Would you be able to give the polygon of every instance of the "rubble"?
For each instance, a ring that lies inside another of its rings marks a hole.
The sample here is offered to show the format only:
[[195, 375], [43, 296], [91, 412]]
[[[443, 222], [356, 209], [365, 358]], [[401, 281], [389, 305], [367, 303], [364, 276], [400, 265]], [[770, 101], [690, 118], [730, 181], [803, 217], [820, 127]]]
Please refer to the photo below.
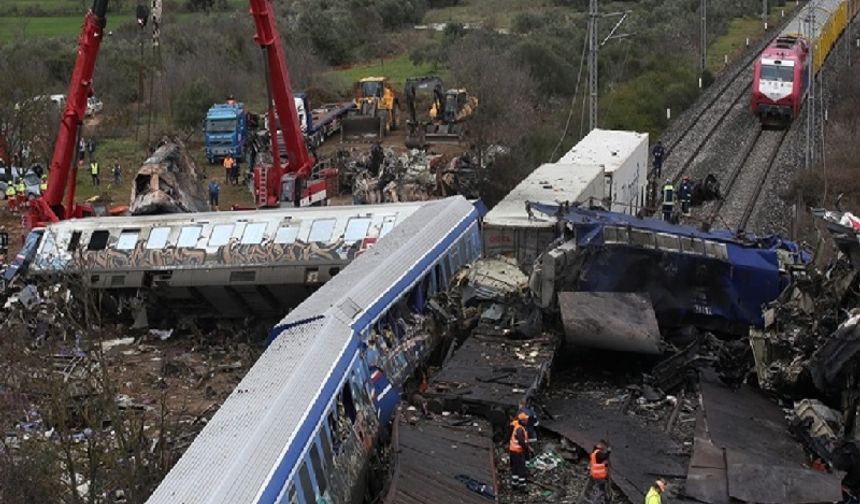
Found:
[[192, 159], [188, 154], [183, 143], [179, 139], [165, 137], [159, 143], [157, 148], [139, 169], [132, 185], [132, 189], [129, 210], [132, 215], [141, 215], [190, 212], [203, 212], [209, 209], [207, 192], [203, 186], [204, 175], [200, 172]]

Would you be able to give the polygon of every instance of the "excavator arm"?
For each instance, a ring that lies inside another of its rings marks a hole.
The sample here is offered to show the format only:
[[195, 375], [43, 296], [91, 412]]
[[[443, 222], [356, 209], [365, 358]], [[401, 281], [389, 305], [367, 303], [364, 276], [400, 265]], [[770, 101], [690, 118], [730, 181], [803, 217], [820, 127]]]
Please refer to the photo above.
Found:
[[[81, 126], [85, 116], [88, 97], [92, 94], [93, 75], [106, 21], [106, 15], [108, 0], [93, 0], [92, 8], [86, 14], [82, 31], [79, 37], [77, 57], [68, 90], [66, 105], [62, 115], [51, 161], [47, 192], [31, 203], [27, 218], [27, 227], [32, 228], [42, 223], [83, 216], [93, 213], [91, 209], [75, 204], [76, 173], [75, 156]], [[66, 197], [65, 207], [63, 203], [64, 193]]]

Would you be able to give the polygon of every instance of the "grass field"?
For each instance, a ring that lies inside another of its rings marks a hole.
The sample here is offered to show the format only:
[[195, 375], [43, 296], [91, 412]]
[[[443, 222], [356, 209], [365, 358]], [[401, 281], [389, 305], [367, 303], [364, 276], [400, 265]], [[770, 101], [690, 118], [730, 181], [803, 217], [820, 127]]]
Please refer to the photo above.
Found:
[[333, 71], [338, 75], [342, 77], [347, 83], [351, 83], [361, 78], [371, 76], [385, 76], [390, 79], [398, 91], [402, 90], [403, 85], [408, 77], [428, 75], [438, 75], [444, 79], [444, 69], [434, 68], [431, 64], [414, 65], [410, 60], [407, 53], [397, 57], [380, 61], [369, 62]]
[[0, 43], [8, 42], [14, 38], [29, 37], [38, 38], [61, 37], [74, 37], [80, 32], [84, 16], [75, 17], [69, 16], [51, 16], [49, 17], [36, 17], [22, 18], [0, 17]]
[[[714, 75], [724, 68], [725, 55], [731, 61], [746, 49], [746, 39], [749, 38], [751, 45], [765, 34], [762, 23], [760, 18], [748, 17], [744, 18], [737, 18], [731, 21], [726, 34], [714, 40], [708, 48], [707, 65]], [[769, 35], [775, 35], [774, 29], [782, 20], [783, 11], [786, 17], [791, 16], [797, 7], [794, 2], [787, 2], [784, 7], [774, 7], [770, 10], [769, 23]]]

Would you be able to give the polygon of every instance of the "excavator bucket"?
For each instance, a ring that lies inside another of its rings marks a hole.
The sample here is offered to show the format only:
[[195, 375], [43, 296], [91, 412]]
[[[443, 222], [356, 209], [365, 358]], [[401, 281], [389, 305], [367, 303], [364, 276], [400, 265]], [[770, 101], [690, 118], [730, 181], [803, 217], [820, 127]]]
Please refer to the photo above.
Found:
[[384, 117], [372, 115], [349, 115], [343, 119], [341, 130], [341, 142], [368, 142], [381, 141], [385, 133], [384, 129], [385, 124]]
[[455, 123], [451, 124], [447, 124], [429, 125], [424, 135], [428, 143], [439, 143], [454, 144], [462, 142], [465, 130], [464, 125], [459, 123]]

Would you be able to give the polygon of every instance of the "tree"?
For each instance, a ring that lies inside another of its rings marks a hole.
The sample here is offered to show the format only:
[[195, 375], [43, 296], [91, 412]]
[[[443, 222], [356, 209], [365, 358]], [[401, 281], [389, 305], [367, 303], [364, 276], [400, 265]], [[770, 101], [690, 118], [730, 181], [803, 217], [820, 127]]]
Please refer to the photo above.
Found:
[[199, 126], [208, 109], [211, 105], [220, 99], [209, 82], [201, 78], [195, 80], [178, 93], [172, 102], [174, 124], [178, 127], [187, 130], [192, 130]]

